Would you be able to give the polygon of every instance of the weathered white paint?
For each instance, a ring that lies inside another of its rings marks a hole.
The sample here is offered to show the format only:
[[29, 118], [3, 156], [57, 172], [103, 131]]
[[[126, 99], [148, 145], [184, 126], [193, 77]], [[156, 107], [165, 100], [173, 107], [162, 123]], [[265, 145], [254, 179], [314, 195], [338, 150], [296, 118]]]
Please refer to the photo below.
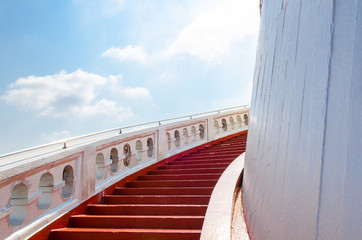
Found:
[[247, 223], [251, 239], [357, 239], [362, 239], [362, 189], [360, 185], [362, 181], [362, 49], [362, 0], [336, 0], [326, 1], [302, 0], [296, 1], [276, 0], [274, 1], [263, 1], [260, 33], [254, 80], [246, 156], [243, 190]]
[[[213, 140], [235, 133], [246, 130], [248, 126], [241, 122], [237, 127], [221, 130], [219, 134], [214, 133], [213, 121], [230, 121], [230, 119], [237, 119], [250, 111], [246, 108], [230, 111], [158, 126], [99, 139], [70, 147], [64, 150], [52, 152], [29, 158], [26, 152], [26, 159], [20, 159], [17, 155], [12, 163], [12, 158], [0, 160], [0, 213], [0, 240], [10, 235], [9, 239], [25, 239], [61, 215], [114, 183], [127, 176], [165, 158]], [[44, 196], [42, 190], [51, 195], [51, 203], [43, 209], [39, 208], [38, 200]], [[53, 177], [53, 185], [45, 188], [39, 183], [44, 173]], [[123, 150], [127, 143], [131, 148], [129, 166], [122, 164], [125, 157]], [[19, 195], [22, 199], [11, 199], [12, 191], [19, 183], [22, 187]], [[13, 218], [25, 216], [25, 219], [19, 219], [24, 222], [17, 226], [11, 225], [9, 220], [10, 214]], [[63, 176], [64, 169], [71, 169], [74, 173], [65, 178]], [[174, 136], [176, 131], [180, 133], [179, 144], [175, 144], [176, 140]], [[136, 150], [136, 144], [139, 140], [142, 144], [142, 149]], [[23, 209], [21, 214], [17, 215], [18, 209]], [[97, 160], [97, 155], [104, 157]], [[141, 158], [135, 158], [141, 154]], [[98, 178], [95, 176], [98, 170]], [[22, 207], [14, 207], [16, 204]]]

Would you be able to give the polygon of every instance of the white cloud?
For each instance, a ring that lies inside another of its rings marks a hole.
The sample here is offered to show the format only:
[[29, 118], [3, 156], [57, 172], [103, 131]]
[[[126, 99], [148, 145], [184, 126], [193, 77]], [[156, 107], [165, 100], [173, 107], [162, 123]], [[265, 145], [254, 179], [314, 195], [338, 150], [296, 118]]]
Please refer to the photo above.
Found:
[[127, 87], [123, 88], [118, 83], [122, 76], [120, 75], [116, 76], [112, 75], [105, 77], [78, 69], [75, 72], [69, 73], [62, 71], [57, 74], [44, 76], [29, 76], [25, 78], [21, 78], [9, 86], [10, 90], [6, 94], [1, 97], [6, 103], [27, 109], [39, 111], [40, 115], [56, 117], [68, 116], [87, 117], [95, 115], [111, 115], [116, 116], [120, 119], [128, 118], [133, 116], [131, 109], [120, 106], [117, 106], [117, 102], [107, 99], [97, 99], [98, 93], [103, 90], [109, 91], [119, 91], [127, 93], [127, 97], [136, 98], [148, 97], [150, 94], [148, 90], [140, 87], [134, 88]]
[[123, 49], [112, 47], [102, 53], [102, 56], [115, 58], [119, 60], [120, 61], [136, 61], [145, 62], [147, 59], [147, 54], [142, 48], [138, 46], [134, 47], [132, 45], [128, 45], [127, 47]]
[[150, 95], [150, 93], [148, 89], [142, 87], [128, 88], [129, 87], [122, 89], [122, 92], [125, 97], [132, 98], [136, 98], [136, 99], [140, 98], [149, 97]]
[[202, 13], [190, 24], [183, 29], [176, 40], [166, 48], [164, 53], [166, 56], [170, 56], [181, 53], [187, 53], [203, 60], [212, 61], [227, 53], [232, 44], [236, 42], [241, 41], [247, 36], [253, 34], [257, 34], [259, 22], [258, 10], [256, 1], [236, 0], [226, 0], [228, 1], [223, 1], [213, 9]]
[[122, 121], [130, 117], [133, 117], [134, 115], [132, 111], [128, 106], [128, 108], [118, 107], [116, 102], [105, 99], [102, 99], [94, 105], [82, 106], [78, 108], [77, 107], [77, 112], [83, 116], [89, 116], [101, 114], [102, 115], [117, 115], [119, 120]]

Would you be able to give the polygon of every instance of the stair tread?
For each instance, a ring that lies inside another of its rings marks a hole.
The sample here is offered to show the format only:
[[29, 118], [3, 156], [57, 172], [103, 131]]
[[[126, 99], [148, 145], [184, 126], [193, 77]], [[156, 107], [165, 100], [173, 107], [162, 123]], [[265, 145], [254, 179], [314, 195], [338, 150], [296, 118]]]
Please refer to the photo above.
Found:
[[[126, 190], [131, 189], [139, 190], [146, 189], [144, 190], [148, 189], [146, 190], [155, 189], [176, 189], [173, 187], [155, 187], [143, 188], [139, 188], [123, 187], [116, 187], [116, 189], [128, 189]], [[176, 188], [179, 190], [186, 189], [213, 189], [213, 187], [195, 187], [189, 186], [191, 187], [180, 187]]]
[[51, 230], [52, 232], [56, 231], [83, 232], [148, 232], [152, 233], [159, 232], [170, 232], [185, 233], [189, 232], [196, 233], [201, 233], [201, 229], [158, 229], [138, 228], [61, 228], [57, 229]]
[[205, 204], [90, 204], [87, 206], [92, 207], [113, 207], [121, 206], [124, 207], [162, 207], [206, 207], [209, 205]]
[[205, 217], [203, 216], [183, 215], [92, 215], [82, 214], [80, 215], [74, 215], [70, 217], [73, 218], [106, 218], [119, 219], [123, 218], [128, 219], [162, 219], [166, 218], [171, 219], [191, 219], [189, 218], [196, 219], [202, 219]]
[[170, 198], [171, 197], [175, 198], [180, 197], [209, 197], [212, 195], [143, 195], [139, 194], [137, 195], [104, 195], [104, 197], [113, 197], [117, 198], [140, 197], [154, 197], [152, 198], [161, 197], [166, 197]]

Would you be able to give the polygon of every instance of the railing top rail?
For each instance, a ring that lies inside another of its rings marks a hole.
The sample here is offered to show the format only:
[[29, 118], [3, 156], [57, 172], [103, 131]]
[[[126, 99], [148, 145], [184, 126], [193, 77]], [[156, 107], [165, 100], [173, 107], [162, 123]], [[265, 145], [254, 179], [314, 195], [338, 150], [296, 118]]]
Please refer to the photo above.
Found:
[[150, 125], [153, 124], [157, 124], [161, 125], [162, 122], [166, 122], [181, 119], [187, 118], [192, 119], [193, 117], [214, 113], [219, 113], [230, 110], [242, 108], [245, 109], [249, 106], [247, 105], [242, 105], [240, 106], [239, 106], [227, 108], [211, 111], [195, 114], [182, 116], [178, 117], [165, 119], [161, 120], [148, 122], [122, 127], [101, 131], [80, 136], [67, 139], [61, 140], [46, 144], [37, 146], [14, 152], [9, 153], [2, 155], [0, 155], [0, 160], [4, 158], [5, 158], [29, 152], [50, 147], [57, 145], [64, 145], [64, 148], [66, 148], [66, 144], [77, 140], [84, 139], [112, 132], [119, 131], [119, 133], [122, 133], [122, 130], [133, 128], [137, 127]]

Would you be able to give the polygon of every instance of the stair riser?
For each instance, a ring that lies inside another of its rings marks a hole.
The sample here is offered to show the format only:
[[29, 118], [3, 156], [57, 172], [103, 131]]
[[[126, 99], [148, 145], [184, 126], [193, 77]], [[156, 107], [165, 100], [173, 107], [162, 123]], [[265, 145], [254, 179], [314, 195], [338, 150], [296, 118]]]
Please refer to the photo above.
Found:
[[[217, 146], [219, 147], [214, 147], [213, 146], [212, 151], [217, 152], [223, 152], [225, 151], [225, 147], [221, 146]], [[241, 152], [245, 151], [245, 147], [233, 147], [231, 148], [230, 149], [231, 150], [233, 150]], [[211, 147], [209, 150], [208, 147], [205, 151], [211, 150]], [[200, 151], [201, 154], [204, 151]], [[229, 146], [228, 148], [229, 150]]]
[[229, 164], [234, 160], [198, 160], [188, 161], [184, 161], [180, 160], [182, 161], [176, 161], [168, 163], [168, 165], [190, 165], [207, 164], [222, 164], [224, 163]]
[[241, 154], [235, 154], [233, 155], [216, 155], [200, 156], [193, 156], [182, 158], [182, 160], [222, 160], [220, 159], [231, 160], [235, 159]]
[[131, 182], [127, 182], [126, 187], [214, 187], [217, 181], [218, 180], [214, 180], [200, 181], [194, 180], [196, 181], [174, 181], [170, 182], [164, 181], [166, 182], [160, 181], [155, 182], [153, 181], [144, 181], [140, 182], [140, 181]]
[[209, 195], [212, 193], [213, 189], [212, 187], [208, 187], [198, 188], [193, 187], [191, 188], [118, 188], [116, 189], [114, 194], [122, 194], [135, 195], [139, 194], [146, 195], [156, 195], [154, 194], [161, 195], [167, 195], [165, 194], [174, 195]]
[[144, 196], [121, 196], [114, 195], [110, 196], [104, 196], [103, 200], [105, 204], [180, 204], [207, 205], [209, 202], [210, 196], [202, 197], [204, 196], [188, 196], [182, 197], [180, 196], [176, 197], [168, 196], [162, 197]]
[[172, 239], [183, 240], [199, 240], [201, 233], [182, 233], [184, 234], [176, 233], [165, 233], [161, 231], [158, 233], [149, 233], [127, 232], [102, 232], [101, 230], [98, 232], [80, 232], [72, 231], [66, 232], [52, 231], [50, 235], [50, 240], [66, 240], [64, 239], [71, 240], [71, 239], [78, 240], [89, 240], [93, 239], [110, 240], [115, 240], [113, 239], [122, 240], [127, 240], [134, 239], [147, 240], [145, 239], [154, 240], [168, 240]]
[[217, 179], [220, 177], [221, 173], [217, 174], [187, 174], [179, 175], [181, 174], [175, 175], [146, 175], [138, 177], [138, 180], [143, 180], [141, 181], [150, 180], [200, 180], [213, 179]]
[[233, 148], [236, 147], [245, 146], [245, 144], [243, 143], [229, 143], [231, 144], [227, 143], [224, 143], [220, 144], [214, 146], [216, 147], [225, 147], [229, 148], [229, 147]]
[[196, 206], [171, 206], [173, 205], [165, 206], [157, 206], [159, 205], [151, 206], [140, 206], [134, 205], [131, 207], [127, 205], [123, 206], [124, 205], [117, 205], [99, 206], [90, 205], [87, 209], [87, 213], [93, 215], [154, 215], [158, 216], [162, 215], [169, 216], [175, 215], [180, 216], [204, 216], [206, 212], [207, 206], [205, 205], [194, 207]]
[[75, 216], [70, 218], [69, 226], [77, 228], [138, 228], [145, 229], [143, 228], [156, 229], [201, 229], [204, 219], [203, 217], [194, 218], [188, 217], [181, 218], [169, 217], [159, 217], [161, 218], [149, 217], [143, 216], [142, 218], [126, 217], [116, 217], [94, 216]]
[[224, 150], [226, 149], [220, 150], [212, 149], [204, 151], [196, 152], [189, 155], [192, 156], [204, 154], [239, 154], [241, 151], [241, 147], [240, 149], [236, 149]]
[[212, 168], [208, 169], [190, 169], [176, 170], [172, 169], [166, 170], [160, 170], [150, 171], [149, 174], [152, 175], [156, 175], [175, 174], [198, 174], [217, 173], [223, 173], [225, 169], [223, 168]]
[[212, 157], [199, 157], [193, 156], [195, 157], [184, 158], [176, 159], [175, 162], [182, 162], [187, 164], [188, 163], [192, 163], [196, 161], [202, 161], [206, 162], [217, 161], [222, 161], [231, 162], [237, 158], [233, 156], [231, 157]]
[[221, 168], [225, 168], [230, 164], [228, 163], [222, 163], [214, 164], [207, 163], [203, 164], [188, 164], [180, 165], [182, 164], [176, 165], [167, 165], [157, 168], [161, 170], [164, 169], [190, 169], [209, 168], [216, 167]]
[[211, 154], [197, 154], [188, 156], [187, 159], [199, 158], [203, 157], [202, 158], [210, 159], [217, 158], [221, 159], [228, 158], [235, 158], [241, 154], [239, 153], [229, 153], [221, 154], [217, 153], [215, 154], [209, 153]]

